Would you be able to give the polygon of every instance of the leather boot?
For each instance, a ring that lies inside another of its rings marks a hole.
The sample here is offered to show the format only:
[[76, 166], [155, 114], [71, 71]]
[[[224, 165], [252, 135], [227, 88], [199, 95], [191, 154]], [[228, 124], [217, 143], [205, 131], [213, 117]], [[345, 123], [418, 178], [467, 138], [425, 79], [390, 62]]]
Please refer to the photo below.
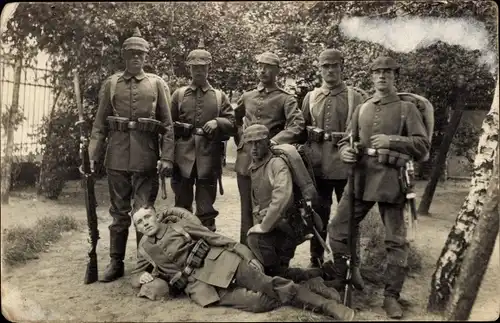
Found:
[[116, 280], [124, 275], [124, 265], [123, 260], [125, 256], [126, 245], [128, 236], [128, 231], [120, 232], [110, 231], [110, 256], [111, 260], [104, 273], [103, 278], [99, 281], [104, 282], [110, 282]]
[[406, 276], [407, 268], [400, 266], [388, 264], [386, 270], [384, 274], [385, 282], [386, 280], [384, 295], [385, 296], [384, 303], [384, 308], [388, 317], [393, 318], [401, 318], [403, 315], [403, 311], [401, 306], [398, 301]]
[[288, 267], [290, 268], [286, 268], [283, 272], [282, 277], [289, 279], [297, 283], [308, 280], [315, 277], [321, 277], [323, 273], [321, 269], [317, 268], [306, 268]]
[[323, 265], [323, 275], [325, 280], [341, 280], [341, 281], [345, 280], [347, 273], [347, 266], [346, 259], [343, 254], [334, 254], [334, 259], [333, 263], [330, 261], [325, 262]]
[[292, 305], [299, 308], [304, 308], [311, 310], [318, 308], [326, 315], [333, 317], [337, 320], [348, 321], [353, 321], [355, 314], [354, 310], [345, 306], [334, 300], [329, 300], [322, 296], [311, 291], [304, 286], [298, 285], [296, 290], [296, 294], [292, 302]]
[[331, 300], [335, 300], [339, 302], [341, 302], [341, 297], [337, 289], [330, 287], [326, 286], [324, 281], [323, 278], [319, 277], [314, 277], [300, 284], [304, 286], [313, 292], [318, 294], [326, 298]]

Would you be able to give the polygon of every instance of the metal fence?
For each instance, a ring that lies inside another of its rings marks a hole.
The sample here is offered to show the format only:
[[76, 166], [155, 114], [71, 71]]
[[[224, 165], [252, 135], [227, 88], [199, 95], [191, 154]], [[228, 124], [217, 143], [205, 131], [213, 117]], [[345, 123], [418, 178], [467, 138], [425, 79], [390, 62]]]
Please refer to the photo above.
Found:
[[[21, 79], [19, 97], [19, 111], [23, 113], [25, 119], [20, 124], [14, 134], [14, 150], [13, 155], [19, 159], [25, 159], [29, 156], [34, 156], [38, 159], [42, 147], [38, 142], [39, 138], [35, 135], [43, 117], [49, 115], [52, 107], [55, 96], [52, 85], [49, 80], [45, 78], [50, 71], [47, 64], [44, 68], [29, 66], [23, 66], [21, 74]], [[1, 59], [0, 68], [0, 87], [1, 91], [0, 98], [0, 103], [2, 115], [11, 107], [14, 85], [14, 62]], [[6, 133], [2, 126], [1, 141], [1, 153], [3, 158], [6, 144]]]

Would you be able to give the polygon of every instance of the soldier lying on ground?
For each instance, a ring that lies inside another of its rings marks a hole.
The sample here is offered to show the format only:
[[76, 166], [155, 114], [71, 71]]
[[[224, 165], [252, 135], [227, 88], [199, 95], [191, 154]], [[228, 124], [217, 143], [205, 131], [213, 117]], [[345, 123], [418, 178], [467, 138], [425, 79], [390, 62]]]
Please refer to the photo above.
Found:
[[157, 218], [155, 210], [151, 207], [145, 207], [138, 210], [133, 216], [134, 226], [144, 235], [139, 244], [137, 268], [133, 271], [132, 286], [142, 289], [138, 295], [154, 299], [171, 296], [183, 292], [192, 300], [203, 307], [211, 305], [229, 306], [252, 312], [270, 311], [281, 305], [289, 305], [300, 308], [319, 309], [325, 314], [341, 320], [351, 320], [355, 317], [353, 310], [339, 303], [340, 299], [338, 292], [323, 285], [320, 277], [302, 284], [297, 284], [290, 280], [277, 276], [272, 277], [264, 274], [260, 263], [246, 246], [222, 235], [211, 231], [201, 224], [198, 218], [185, 209], [173, 208], [161, 215], [161, 219]]

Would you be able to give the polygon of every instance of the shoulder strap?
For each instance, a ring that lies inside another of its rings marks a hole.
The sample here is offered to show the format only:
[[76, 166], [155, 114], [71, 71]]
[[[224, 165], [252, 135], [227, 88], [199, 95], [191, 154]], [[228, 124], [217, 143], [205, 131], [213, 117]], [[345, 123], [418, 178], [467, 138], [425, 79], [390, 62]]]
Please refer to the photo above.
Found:
[[181, 109], [181, 104], [183, 100], [185, 92], [187, 88], [187, 86], [183, 86], [178, 89], [178, 111], [182, 110]]
[[398, 131], [400, 136], [403, 135], [403, 131], [406, 124], [407, 117], [409, 109], [408, 108], [408, 104], [401, 100], [401, 115], [400, 122], [399, 131]]
[[221, 111], [222, 101], [222, 92], [220, 90], [214, 89], [216, 98], [217, 110], [217, 116], [219, 116]]
[[113, 110], [115, 116], [117, 116], [117, 113], [115, 108], [114, 101], [113, 99], [115, 94], [117, 82], [119, 77], [123, 75], [123, 73], [116, 73], [112, 75], [110, 79], [110, 100]]
[[309, 112], [313, 126], [317, 125], [316, 124], [316, 120], [314, 119], [314, 115], [312, 112], [314, 106], [319, 92], [318, 88], [316, 88], [309, 92]]
[[346, 129], [348, 124], [349, 123], [352, 116], [352, 114], [354, 110], [354, 90], [351, 88], [353, 87], [348, 86], [347, 89], [348, 109], [348, 113], [346, 121]]

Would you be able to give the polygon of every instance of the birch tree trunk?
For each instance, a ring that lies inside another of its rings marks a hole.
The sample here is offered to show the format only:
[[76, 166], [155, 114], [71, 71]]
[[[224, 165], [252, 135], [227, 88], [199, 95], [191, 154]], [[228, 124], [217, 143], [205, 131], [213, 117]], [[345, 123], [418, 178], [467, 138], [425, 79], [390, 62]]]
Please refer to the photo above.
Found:
[[431, 312], [444, 312], [451, 298], [451, 292], [455, 284], [456, 279], [460, 273], [461, 266], [467, 249], [471, 242], [477, 222], [486, 199], [488, 185], [492, 177], [495, 159], [495, 152], [498, 146], [499, 112], [499, 86], [497, 81], [494, 98], [489, 112], [484, 119], [475, 160], [469, 193], [465, 200], [457, 217], [456, 221], [449, 234], [436, 265], [436, 269], [433, 275], [431, 283], [431, 292], [428, 301], [427, 309]]
[[454, 288], [447, 316], [449, 320], [458, 321], [468, 320], [482, 281], [495, 246], [499, 230], [499, 215], [498, 211], [499, 195], [498, 154], [498, 149], [497, 147], [496, 158], [496, 163], [493, 174], [493, 177], [488, 188], [487, 199], [477, 223], [472, 240], [464, 258], [462, 267]]
[[1, 191], [1, 204], [8, 204], [11, 184], [12, 160], [14, 141], [14, 132], [16, 127], [15, 120], [18, 114], [19, 106], [19, 99], [22, 65], [22, 59], [18, 58], [15, 62], [14, 73], [14, 82], [12, 102], [11, 106], [8, 109], [8, 119], [5, 125], [6, 138], [5, 155], [2, 164]]

